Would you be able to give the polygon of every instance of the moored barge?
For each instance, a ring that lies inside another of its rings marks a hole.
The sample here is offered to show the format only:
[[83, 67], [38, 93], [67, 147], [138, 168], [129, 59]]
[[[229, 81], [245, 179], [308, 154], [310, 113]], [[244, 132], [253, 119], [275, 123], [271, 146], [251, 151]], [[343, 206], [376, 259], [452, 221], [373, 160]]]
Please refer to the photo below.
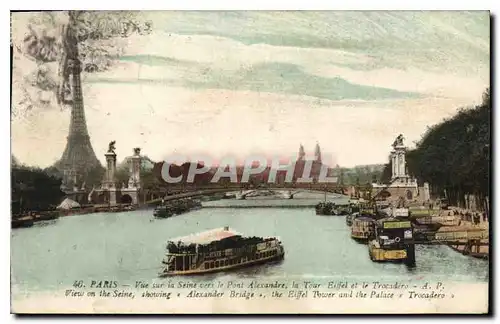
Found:
[[156, 218], [167, 218], [171, 217], [175, 215], [179, 215], [193, 210], [199, 210], [202, 206], [200, 201], [191, 199], [181, 199], [168, 202], [162, 201], [162, 203], [154, 209], [153, 216]]
[[173, 216], [175, 214], [170, 206], [161, 205], [163, 206], [159, 206], [154, 209], [153, 216], [156, 218], [168, 218]]
[[339, 216], [349, 215], [351, 212], [351, 206], [347, 204], [337, 204], [330, 202], [320, 202], [315, 206], [316, 214], [318, 215]]
[[211, 230], [179, 238], [169, 240], [167, 243], [167, 251], [166, 258], [162, 261], [165, 267], [159, 276], [188, 275], [204, 274], [225, 271], [284, 260], [285, 251], [279, 239], [272, 237], [268, 238], [254, 237], [245, 237], [227, 227]]
[[375, 221], [375, 239], [371, 240], [368, 245], [369, 254], [372, 261], [379, 262], [414, 262], [414, 257], [413, 230], [411, 222], [406, 219], [390, 218], [386, 218]]
[[11, 220], [11, 228], [23, 228], [32, 227], [34, 224], [34, 219], [32, 216], [28, 215], [27, 216], [15, 217], [14, 216]]

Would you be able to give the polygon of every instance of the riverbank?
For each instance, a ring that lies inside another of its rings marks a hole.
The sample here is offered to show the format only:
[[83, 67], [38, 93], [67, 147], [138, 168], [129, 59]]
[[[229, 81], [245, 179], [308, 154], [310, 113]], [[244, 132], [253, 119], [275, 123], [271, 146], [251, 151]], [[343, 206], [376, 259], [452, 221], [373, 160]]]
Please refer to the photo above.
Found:
[[291, 205], [287, 206], [273, 205], [264, 205], [246, 206], [243, 205], [239, 206], [203, 206], [203, 208], [212, 209], [226, 209], [231, 208], [242, 209], [263, 208], [276, 208], [295, 209], [308, 209], [315, 206], [311, 206]]
[[[489, 247], [490, 243], [489, 238], [481, 238], [476, 239], [463, 239], [457, 240], [456, 244], [452, 244], [448, 245], [451, 249], [464, 255], [469, 256], [476, 258], [483, 259], [489, 259]], [[440, 229], [437, 233], [442, 233], [453, 230], [456, 231], [474, 231], [489, 233], [489, 222], [483, 222], [478, 224], [465, 220], [461, 220], [461, 224], [459, 226], [455, 226], [447, 228], [445, 227]]]
[[22, 215], [13, 215], [11, 219], [11, 228], [23, 228], [30, 227], [38, 223], [55, 220], [59, 218], [60, 215], [58, 211], [43, 211], [41, 212], [28, 212]]
[[74, 208], [66, 210], [63, 209], [59, 210], [60, 216], [71, 216], [88, 214], [97, 213], [103, 213], [124, 212], [137, 210], [138, 206], [128, 205], [118, 205], [114, 206], [104, 205], [96, 205], [79, 208]]

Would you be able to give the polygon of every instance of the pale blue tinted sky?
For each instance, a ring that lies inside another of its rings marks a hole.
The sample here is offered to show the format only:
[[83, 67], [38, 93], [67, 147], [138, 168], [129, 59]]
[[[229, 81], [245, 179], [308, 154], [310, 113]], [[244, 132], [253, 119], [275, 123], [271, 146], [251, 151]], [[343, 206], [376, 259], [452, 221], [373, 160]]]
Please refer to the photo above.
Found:
[[[477, 103], [489, 82], [489, 14], [485, 12], [291, 12], [144, 12], [143, 16], [153, 21], [154, 33], [148, 37], [131, 37], [120, 60], [109, 72], [86, 76], [84, 88], [89, 129], [96, 152], [101, 157], [109, 140], [117, 140], [118, 154], [126, 155], [136, 146], [143, 146], [143, 152], [158, 160], [173, 152], [191, 154], [208, 152], [217, 158], [229, 154], [243, 157], [250, 153], [264, 153], [268, 155], [285, 155], [296, 153], [301, 142], [310, 154], [318, 141], [326, 155], [332, 155], [335, 163], [349, 165], [385, 162], [393, 139], [400, 133], [405, 134], [409, 143], [418, 140], [429, 124], [434, 124], [455, 113], [459, 107]], [[64, 147], [69, 113], [53, 109], [29, 120], [13, 122], [14, 153], [21, 159], [47, 165], [58, 158]], [[50, 130], [43, 131], [54, 141], [52, 153], [42, 159], [28, 150], [42, 140], [35, 135], [25, 135], [54, 117]]]

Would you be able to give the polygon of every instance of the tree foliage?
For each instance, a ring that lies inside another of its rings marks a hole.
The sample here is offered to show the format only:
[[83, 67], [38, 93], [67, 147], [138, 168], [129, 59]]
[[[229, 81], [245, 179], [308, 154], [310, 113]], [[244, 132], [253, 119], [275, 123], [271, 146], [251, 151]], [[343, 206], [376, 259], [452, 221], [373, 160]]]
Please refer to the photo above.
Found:
[[473, 194], [483, 199], [489, 195], [490, 138], [490, 120], [491, 112], [490, 93], [488, 88], [483, 95], [483, 103], [473, 108], [462, 109], [453, 117], [429, 128], [417, 145], [415, 149], [408, 152], [407, 159], [409, 171], [421, 181], [429, 182], [434, 189], [444, 194], [445, 190], [451, 204], [464, 205], [464, 194]]
[[51, 106], [60, 96], [60, 91], [66, 91], [67, 83], [64, 79], [64, 71], [63, 59], [68, 50], [65, 44], [69, 29], [77, 47], [78, 57], [84, 74], [89, 73], [106, 71], [111, 67], [118, 57], [124, 53], [126, 46], [125, 38], [135, 33], [143, 35], [151, 33], [152, 27], [151, 22], [142, 20], [139, 12], [127, 11], [70, 11], [52, 12], [41, 12], [19, 13], [14, 14], [14, 18], [20, 18], [13, 36], [14, 56], [14, 72], [13, 81], [15, 88], [13, 95], [13, 114], [30, 110], [36, 107], [42, 107]]
[[60, 188], [61, 182], [60, 178], [52, 175], [46, 170], [19, 165], [12, 166], [11, 177], [11, 191], [12, 213], [16, 214], [25, 210], [36, 211], [50, 210], [57, 206], [61, 201], [64, 195]]
[[381, 183], [390, 183], [392, 176], [392, 160], [390, 156], [388, 158], [388, 163], [384, 165], [384, 168], [382, 172], [381, 177], [380, 179]]

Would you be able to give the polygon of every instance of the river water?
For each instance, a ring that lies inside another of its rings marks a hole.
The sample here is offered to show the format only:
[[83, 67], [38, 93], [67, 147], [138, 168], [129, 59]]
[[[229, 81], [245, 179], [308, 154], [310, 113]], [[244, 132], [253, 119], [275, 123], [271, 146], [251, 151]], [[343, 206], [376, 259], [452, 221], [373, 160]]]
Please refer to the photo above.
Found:
[[[452, 281], [468, 283], [489, 281], [488, 262], [464, 256], [445, 246], [416, 246], [417, 267], [412, 270], [401, 264], [374, 263], [369, 259], [367, 247], [350, 239], [350, 228], [346, 225], [344, 217], [316, 216], [313, 208], [253, 208], [205, 208], [167, 219], [153, 219], [152, 210], [142, 210], [124, 213], [103, 213], [60, 218], [51, 225], [11, 230], [11, 279], [16, 295], [36, 291], [54, 291], [69, 287], [77, 280], [115, 280], [133, 285], [136, 280], [158, 281], [167, 280], [186, 280], [180, 277], [167, 279], [157, 277], [165, 249], [165, 243], [168, 239], [214, 228], [228, 226], [246, 235], [265, 236], [278, 236], [286, 249], [285, 259], [282, 263], [205, 276], [190, 277], [195, 281], [244, 279], [295, 280], [313, 279], [323, 281], [334, 280], [361, 281]], [[216, 204], [232, 204], [235, 200], [226, 200]]]

